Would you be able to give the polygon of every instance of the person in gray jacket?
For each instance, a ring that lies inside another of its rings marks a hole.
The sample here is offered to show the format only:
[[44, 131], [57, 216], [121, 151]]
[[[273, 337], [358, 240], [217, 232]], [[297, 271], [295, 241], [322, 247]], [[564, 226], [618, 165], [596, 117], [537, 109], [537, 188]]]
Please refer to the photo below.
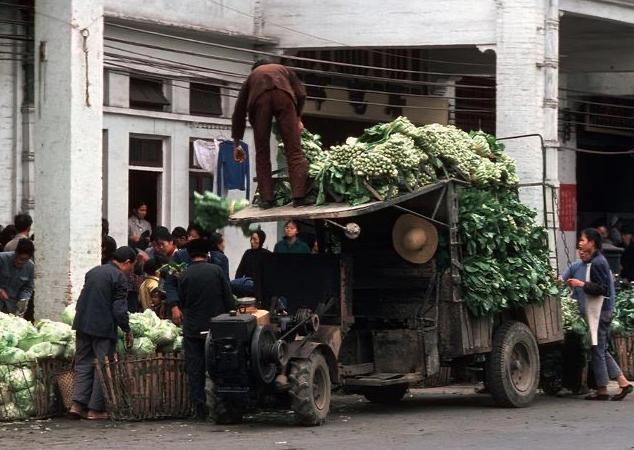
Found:
[[128, 281], [126, 274], [132, 271], [136, 258], [136, 252], [130, 247], [120, 247], [114, 252], [112, 262], [92, 268], [85, 276], [85, 282], [77, 303], [73, 328], [76, 332], [75, 375], [73, 394], [73, 404], [70, 410], [70, 415], [77, 418], [82, 417], [92, 420], [108, 419], [101, 383], [95, 373], [95, 359], [101, 361], [113, 355], [117, 338], [117, 326], [125, 333], [126, 348], [131, 348], [133, 340], [129, 325], [128, 312]]
[[0, 311], [21, 316], [25, 313], [28, 302], [32, 295], [34, 287], [33, 283], [34, 271], [34, 265], [32, 261], [34, 253], [34, 247], [33, 242], [28, 239], [21, 239], [17, 244], [15, 251], [0, 253]]

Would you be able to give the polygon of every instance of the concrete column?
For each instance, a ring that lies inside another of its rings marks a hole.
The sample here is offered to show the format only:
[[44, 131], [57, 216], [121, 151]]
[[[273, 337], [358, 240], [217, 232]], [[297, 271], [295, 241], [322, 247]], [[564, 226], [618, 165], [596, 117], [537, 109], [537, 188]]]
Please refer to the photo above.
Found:
[[103, 0], [36, 0], [35, 39], [36, 58], [35, 81], [36, 116], [35, 121], [35, 146], [36, 190], [35, 221], [37, 225], [35, 309], [37, 317], [58, 318], [66, 303], [77, 299], [82, 288], [85, 273], [100, 262], [102, 187], [103, 24]]
[[[497, 0], [497, 70], [497, 117], [496, 121], [497, 135], [503, 137], [530, 134], [541, 134], [550, 146], [556, 141], [557, 115], [550, 112], [556, 99], [546, 97], [545, 40], [545, 23], [547, 0]], [[505, 141], [506, 148], [511, 156], [516, 160], [521, 183], [541, 183], [544, 176], [544, 168], [541, 141], [539, 136]], [[525, 187], [520, 190], [522, 201], [538, 210], [538, 218], [543, 224], [544, 203], [542, 186]], [[549, 154], [549, 160], [555, 166], [550, 168], [546, 177], [553, 181], [557, 180], [556, 159]], [[550, 46], [551, 53], [548, 64], [556, 63], [556, 49]], [[548, 87], [557, 81], [551, 77]]]

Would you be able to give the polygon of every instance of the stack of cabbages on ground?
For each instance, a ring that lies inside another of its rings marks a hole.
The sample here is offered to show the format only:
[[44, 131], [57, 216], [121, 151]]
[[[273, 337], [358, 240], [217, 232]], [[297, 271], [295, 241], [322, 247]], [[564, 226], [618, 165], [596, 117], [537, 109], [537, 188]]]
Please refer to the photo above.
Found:
[[400, 117], [389, 123], [379, 124], [368, 129], [358, 138], [348, 138], [344, 144], [324, 150], [319, 137], [305, 130], [302, 134], [302, 147], [310, 165], [309, 174], [314, 179], [317, 195], [316, 204], [322, 204], [330, 200], [358, 205], [376, 199], [375, 191], [382, 198], [388, 198], [415, 190], [440, 178], [456, 178], [470, 182], [478, 186], [513, 186], [518, 184], [514, 161], [503, 151], [503, 146], [496, 141], [495, 137], [480, 131], [467, 133], [453, 126], [434, 124], [417, 127], [404, 117]]
[[[161, 320], [153, 311], [149, 309], [142, 313], [133, 313], [129, 314], [129, 322], [132, 333], [134, 337], [134, 344], [130, 351], [125, 351], [124, 334], [118, 327], [118, 338], [116, 346], [116, 351], [121, 357], [127, 354], [137, 356], [145, 356], [157, 353], [169, 353], [180, 352], [182, 349], [182, 336], [181, 329], [168, 320]], [[65, 310], [62, 316], [64, 322], [72, 324], [75, 313], [75, 304], [71, 304]]]
[[0, 419], [21, 419], [35, 415], [34, 401], [36, 388], [43, 390], [43, 386], [38, 386], [41, 382], [34, 371], [36, 362], [47, 358], [61, 358], [72, 359], [75, 351], [75, 334], [68, 324], [46, 320], [39, 320], [35, 326], [22, 318], [11, 315], [0, 313]]
[[[75, 357], [75, 333], [71, 327], [75, 314], [75, 303], [67, 306], [62, 314], [62, 322], [56, 322], [44, 319], [37, 321], [35, 326], [29, 322], [17, 316], [0, 313], [0, 420], [31, 418], [35, 413], [35, 391], [43, 380], [37, 378], [37, 361], [52, 358], [64, 359], [70, 361]], [[169, 353], [180, 352], [182, 348], [181, 329], [169, 321], [159, 319], [153, 311], [148, 310], [143, 313], [130, 313], [130, 326], [134, 336], [134, 344], [130, 352], [126, 352], [123, 340], [123, 334], [120, 330], [116, 348], [119, 355], [123, 356], [127, 353], [134, 356], [144, 356], [156, 353]]]

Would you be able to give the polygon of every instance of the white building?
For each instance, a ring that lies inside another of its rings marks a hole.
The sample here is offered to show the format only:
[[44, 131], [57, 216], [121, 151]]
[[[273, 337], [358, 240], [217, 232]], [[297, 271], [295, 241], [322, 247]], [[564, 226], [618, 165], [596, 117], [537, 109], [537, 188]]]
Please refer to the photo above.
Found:
[[[172, 228], [190, 222], [192, 189], [207, 187], [212, 179], [191, 164], [190, 144], [193, 139], [228, 139], [233, 97], [259, 51], [319, 60], [287, 60], [297, 66], [316, 99], [308, 101], [304, 123], [332, 142], [401, 112], [419, 123], [448, 122], [466, 128], [482, 128], [503, 137], [532, 135], [504, 141], [518, 163], [524, 200], [542, 213], [557, 210], [559, 182], [565, 184], [561, 196], [567, 248], [572, 250], [577, 229], [600, 217], [627, 216], [634, 188], [625, 176], [633, 165], [628, 157], [579, 154], [568, 149], [585, 148], [600, 152], [634, 148], [633, 36], [634, 4], [625, 0], [455, 0], [416, 2], [248, 0], [160, 0], [137, 2], [114, 0], [35, 0], [35, 4], [9, 0], [0, 7], [0, 182], [0, 223], [7, 224], [18, 211], [34, 212], [38, 246], [37, 314], [46, 316], [60, 310], [66, 300], [77, 297], [86, 269], [98, 262], [100, 217], [108, 217], [112, 236], [124, 243], [130, 201], [142, 198], [151, 203], [152, 222]], [[226, 230], [230, 259], [234, 268], [247, 243], [238, 230]], [[560, 264], [565, 264], [564, 239], [556, 232], [559, 242]], [[354, 63], [356, 68], [327, 63], [323, 61]], [[547, 215], [552, 228], [554, 215]]]

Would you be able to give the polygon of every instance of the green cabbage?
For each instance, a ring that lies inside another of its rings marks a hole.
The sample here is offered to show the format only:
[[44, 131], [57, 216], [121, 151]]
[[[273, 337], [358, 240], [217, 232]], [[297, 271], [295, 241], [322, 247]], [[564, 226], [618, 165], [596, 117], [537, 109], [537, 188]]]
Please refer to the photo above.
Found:
[[72, 326], [72, 325], [74, 321], [76, 310], [76, 303], [72, 303], [67, 306], [66, 307], [62, 313], [61, 318], [62, 322], [70, 326]]
[[27, 368], [15, 368], [8, 373], [5, 378], [5, 381], [12, 392], [18, 391], [32, 387], [35, 383], [35, 379], [32, 370]]
[[4, 382], [6, 378], [6, 376], [12, 369], [10, 366], [6, 365], [0, 365], [0, 383]]
[[34, 345], [26, 354], [27, 359], [32, 360], [38, 360], [48, 358], [54, 358], [59, 357], [63, 355], [66, 347], [62, 344], [49, 342], [41, 342], [41, 343]]
[[45, 319], [38, 321], [37, 326], [41, 340], [41, 342], [58, 343], [65, 343], [71, 340], [74, 333], [71, 326], [60, 322], [55, 322]]
[[71, 360], [74, 358], [76, 351], [76, 341], [73, 339], [66, 345], [63, 351], [62, 357], [66, 360]]
[[18, 419], [26, 417], [19, 409], [15, 404], [10, 402], [3, 405], [0, 409], [0, 418], [5, 419]]
[[18, 341], [17, 336], [13, 333], [7, 330], [0, 330], [0, 353], [4, 348], [11, 347], [17, 347]]
[[152, 310], [148, 309], [141, 313], [134, 313], [130, 314], [129, 318], [129, 322], [132, 333], [135, 338], [140, 337], [146, 337], [150, 331], [159, 325], [161, 321], [158, 317]]
[[0, 405], [3, 405], [10, 402], [11, 397], [11, 393], [8, 387], [8, 385], [0, 383]]
[[168, 344], [159, 347], [159, 352], [162, 353], [177, 353], [182, 351], [182, 343], [183, 337], [181, 336], [177, 336], [174, 340], [174, 341]]
[[151, 340], [145, 337], [134, 338], [134, 343], [130, 352], [130, 354], [141, 356], [149, 355], [155, 353], [156, 348], [154, 344], [153, 344]]
[[18, 348], [8, 347], [0, 352], [0, 364], [19, 364], [27, 362], [28, 358], [26, 352]]
[[167, 345], [173, 342], [178, 337], [179, 331], [178, 327], [171, 322], [165, 320], [161, 320], [157, 326], [150, 330], [148, 332], [146, 336], [156, 345], [161, 346]]
[[13, 399], [16, 407], [20, 412], [21, 417], [26, 417], [34, 415], [35, 411], [34, 401], [35, 395], [35, 388], [33, 387], [28, 388], [13, 392]]

